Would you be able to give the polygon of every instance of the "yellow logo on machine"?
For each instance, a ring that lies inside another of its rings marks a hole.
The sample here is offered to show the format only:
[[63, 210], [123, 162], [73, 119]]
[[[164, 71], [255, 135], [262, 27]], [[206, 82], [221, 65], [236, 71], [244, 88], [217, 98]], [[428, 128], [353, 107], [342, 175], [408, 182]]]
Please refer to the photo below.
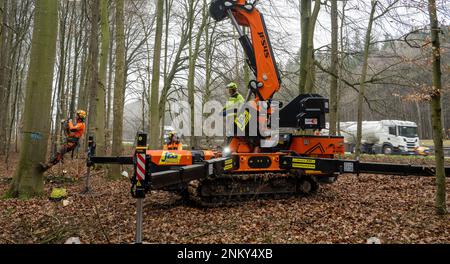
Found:
[[235, 119], [235, 123], [239, 128], [242, 131], [244, 131], [250, 120], [251, 116], [248, 110], [245, 111], [245, 112], [241, 114], [237, 117]]
[[181, 159], [181, 154], [172, 153], [167, 151], [164, 151], [161, 156], [159, 163], [160, 165], [169, 164], [179, 164]]

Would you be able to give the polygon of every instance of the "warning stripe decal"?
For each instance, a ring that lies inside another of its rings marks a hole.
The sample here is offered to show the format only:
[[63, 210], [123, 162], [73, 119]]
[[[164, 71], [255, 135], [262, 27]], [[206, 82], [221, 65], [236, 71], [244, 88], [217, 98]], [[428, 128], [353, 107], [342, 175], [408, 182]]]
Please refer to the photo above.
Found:
[[137, 170], [136, 168], [137, 174], [137, 179], [138, 181], [142, 181], [145, 180], [145, 154], [137, 154]]

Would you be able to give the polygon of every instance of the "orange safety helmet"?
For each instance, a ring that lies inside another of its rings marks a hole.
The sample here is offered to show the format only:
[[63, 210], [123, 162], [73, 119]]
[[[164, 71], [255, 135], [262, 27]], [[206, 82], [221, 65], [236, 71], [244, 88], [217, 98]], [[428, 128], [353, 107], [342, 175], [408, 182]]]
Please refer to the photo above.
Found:
[[83, 110], [78, 110], [76, 114], [77, 114], [77, 118], [83, 120], [81, 121], [85, 121], [86, 117], [87, 117], [87, 113]]

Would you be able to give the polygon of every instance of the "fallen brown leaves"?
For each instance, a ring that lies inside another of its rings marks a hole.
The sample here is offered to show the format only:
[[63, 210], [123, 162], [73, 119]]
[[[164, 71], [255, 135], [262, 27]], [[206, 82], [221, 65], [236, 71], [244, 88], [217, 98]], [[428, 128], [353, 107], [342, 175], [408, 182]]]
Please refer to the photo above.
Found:
[[[370, 175], [342, 175], [336, 184], [322, 186], [317, 195], [309, 197], [275, 200], [250, 201], [236, 207], [205, 209], [192, 207], [181, 202], [178, 196], [164, 192], [154, 192], [145, 200], [144, 217], [144, 241], [150, 243], [365, 243], [369, 237], [379, 237], [383, 243], [450, 243], [450, 216], [438, 217], [434, 211], [434, 178], [428, 178]], [[84, 188], [83, 161], [66, 162], [67, 176], [74, 181], [59, 181], [52, 177], [52, 182], [45, 185], [47, 196], [53, 187], [64, 187], [68, 189], [70, 203], [64, 207], [62, 202], [51, 202], [45, 197], [28, 200], [0, 200], [0, 243], [62, 243], [68, 238], [73, 236], [80, 237], [82, 243], [130, 243], [134, 242], [135, 222], [135, 200], [129, 196], [129, 183], [127, 179], [112, 182], [105, 180], [102, 173], [95, 175], [92, 180], [93, 194], [85, 196], [79, 195]], [[6, 190], [13, 172], [0, 170], [0, 194]], [[415, 164], [430, 164], [429, 160], [414, 159]], [[52, 173], [57, 176], [61, 168], [56, 167]], [[390, 158], [376, 161], [397, 162]], [[450, 180], [446, 186], [450, 191]]]

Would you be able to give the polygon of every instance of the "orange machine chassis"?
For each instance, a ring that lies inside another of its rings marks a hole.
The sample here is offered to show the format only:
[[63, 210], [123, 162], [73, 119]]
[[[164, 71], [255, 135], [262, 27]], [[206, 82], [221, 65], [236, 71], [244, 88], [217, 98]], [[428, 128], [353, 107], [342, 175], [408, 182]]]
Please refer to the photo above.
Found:
[[[234, 156], [237, 156], [239, 161], [239, 168], [231, 172], [234, 173], [265, 172], [273, 172], [285, 170], [280, 167], [280, 156], [293, 155], [301, 157], [330, 158], [342, 157], [344, 154], [344, 141], [343, 137], [329, 136], [291, 136], [291, 139], [287, 142], [280, 142], [280, 146], [276, 152], [271, 152], [265, 153], [259, 151], [258, 147], [251, 145], [246, 138], [233, 138], [229, 146]], [[314, 171], [314, 174], [320, 174], [320, 172]]]

